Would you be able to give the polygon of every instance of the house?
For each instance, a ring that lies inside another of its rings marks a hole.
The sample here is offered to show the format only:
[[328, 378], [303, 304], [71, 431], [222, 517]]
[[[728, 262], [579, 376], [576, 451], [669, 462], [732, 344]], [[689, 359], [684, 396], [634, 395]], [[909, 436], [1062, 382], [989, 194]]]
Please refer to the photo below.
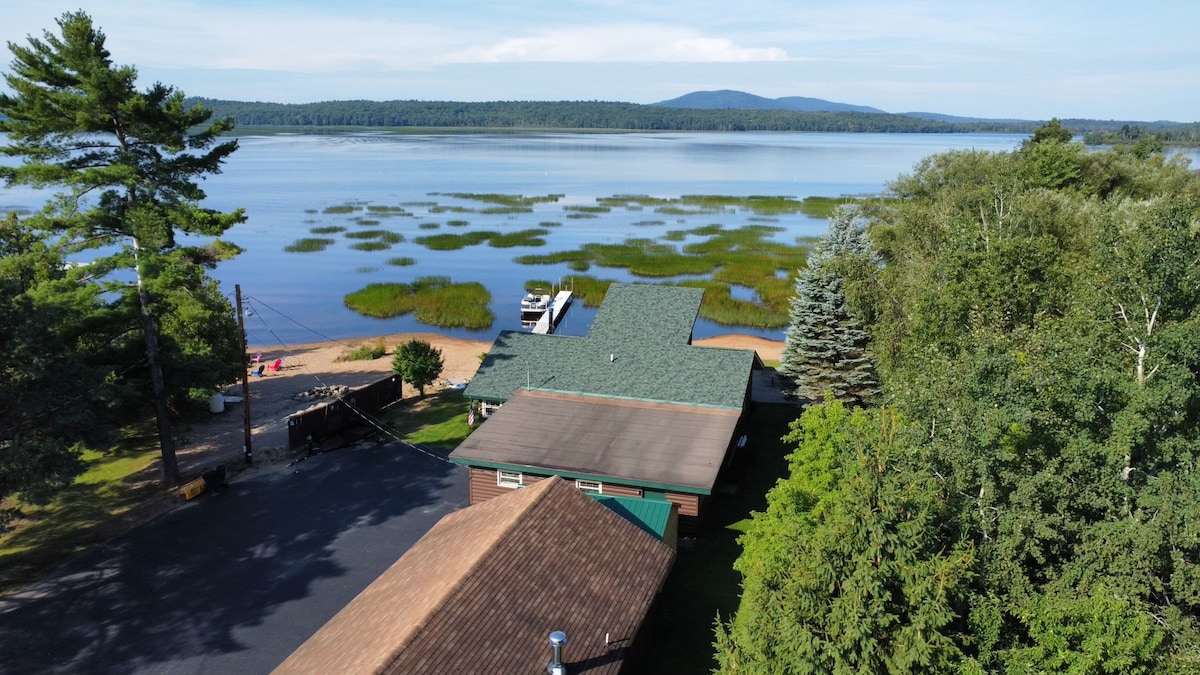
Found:
[[472, 505], [553, 475], [571, 480], [579, 489], [600, 494], [668, 501], [679, 505], [680, 531], [694, 533], [719, 474], [745, 432], [753, 371], [763, 367], [754, 351], [692, 346], [692, 331], [703, 295], [703, 289], [634, 284], [612, 284], [586, 336], [540, 335], [508, 331], [501, 333], [463, 394], [485, 408], [487, 421], [451, 453], [450, 460], [469, 467]]
[[635, 671], [651, 622], [647, 620], [674, 560], [674, 552], [658, 539], [561, 479], [552, 478], [446, 516], [404, 555], [286, 659], [274, 673], [337, 673], [344, 675], [363, 673], [543, 673], [552, 656], [547, 637], [556, 630], [567, 634], [562, 661], [570, 675], [604, 675]]

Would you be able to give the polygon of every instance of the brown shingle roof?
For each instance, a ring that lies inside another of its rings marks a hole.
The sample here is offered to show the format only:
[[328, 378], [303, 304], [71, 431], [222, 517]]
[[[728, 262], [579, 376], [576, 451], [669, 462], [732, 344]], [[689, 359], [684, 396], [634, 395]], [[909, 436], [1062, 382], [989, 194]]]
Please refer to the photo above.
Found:
[[[547, 635], [560, 629], [569, 635], [565, 655], [569, 673], [615, 673], [669, 570], [675, 554], [660, 542], [559, 479], [552, 478], [446, 516], [391, 567], [281, 664], [276, 673], [541, 673], [550, 657]], [[605, 646], [606, 632], [614, 644]]]
[[739, 411], [726, 409], [617, 399], [521, 389], [449, 455], [453, 462], [475, 466], [526, 467], [573, 477], [611, 477], [632, 485], [710, 494], [739, 421]]

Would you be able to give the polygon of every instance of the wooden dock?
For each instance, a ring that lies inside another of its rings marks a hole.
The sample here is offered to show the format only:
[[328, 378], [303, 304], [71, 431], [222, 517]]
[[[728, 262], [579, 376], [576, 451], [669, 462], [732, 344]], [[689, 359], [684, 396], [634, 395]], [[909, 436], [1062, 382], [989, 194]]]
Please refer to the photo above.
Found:
[[558, 292], [550, 304], [549, 308], [541, 317], [533, 328], [531, 332], [537, 334], [551, 334], [561, 321], [572, 301], [573, 292], [564, 290]]

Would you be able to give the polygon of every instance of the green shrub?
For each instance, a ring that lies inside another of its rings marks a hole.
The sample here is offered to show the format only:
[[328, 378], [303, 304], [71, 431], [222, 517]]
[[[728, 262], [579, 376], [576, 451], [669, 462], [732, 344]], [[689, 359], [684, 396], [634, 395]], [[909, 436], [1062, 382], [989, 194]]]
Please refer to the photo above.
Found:
[[373, 344], [363, 344], [354, 349], [342, 356], [339, 360], [348, 361], [374, 360], [386, 355], [387, 351], [382, 338], [380, 338]]

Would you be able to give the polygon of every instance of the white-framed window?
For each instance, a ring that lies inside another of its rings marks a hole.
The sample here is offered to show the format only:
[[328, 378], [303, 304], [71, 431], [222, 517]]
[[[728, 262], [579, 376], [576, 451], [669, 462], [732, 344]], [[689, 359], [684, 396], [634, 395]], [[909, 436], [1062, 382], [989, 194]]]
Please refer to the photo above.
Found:
[[582, 479], [576, 479], [576, 488], [584, 492], [603, 493], [603, 487], [602, 482]]
[[512, 488], [519, 488], [523, 486], [523, 475], [521, 472], [501, 470], [497, 470], [497, 485], [501, 487]]

